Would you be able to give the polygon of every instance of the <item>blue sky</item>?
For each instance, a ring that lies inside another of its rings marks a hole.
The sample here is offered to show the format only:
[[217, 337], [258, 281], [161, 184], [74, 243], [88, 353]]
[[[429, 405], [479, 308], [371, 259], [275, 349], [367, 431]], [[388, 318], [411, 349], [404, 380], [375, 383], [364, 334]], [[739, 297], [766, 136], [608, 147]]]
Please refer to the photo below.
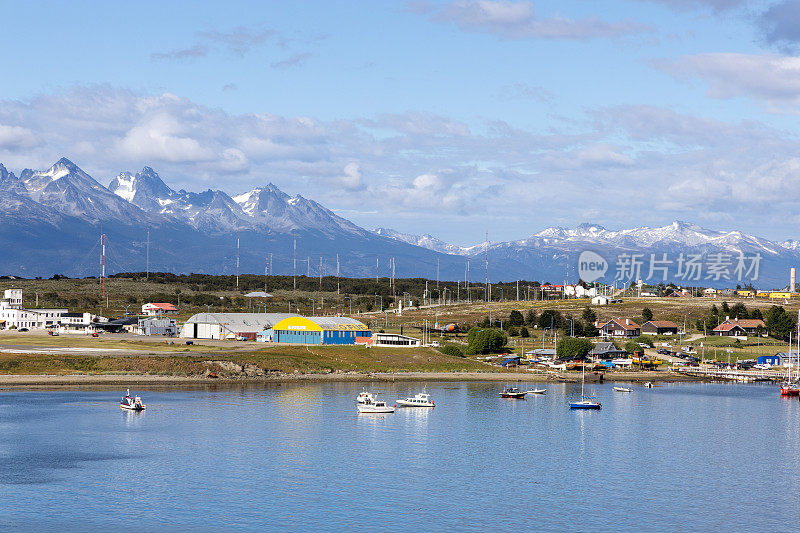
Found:
[[0, 161], [12, 170], [46, 167], [65, 155], [105, 184], [120, 171], [152, 166], [172, 188], [220, 188], [233, 195], [272, 181], [288, 193], [311, 197], [364, 227], [384, 226], [411, 233], [429, 233], [461, 245], [480, 241], [487, 228], [493, 241], [521, 238], [549, 226], [596, 222], [613, 229], [686, 220], [717, 229], [738, 229], [775, 239], [797, 238], [799, 167], [796, 119], [800, 100], [800, 1], [751, 2], [746, 0], [488, 1], [422, 2], [0, 2], [4, 24], [0, 110]]

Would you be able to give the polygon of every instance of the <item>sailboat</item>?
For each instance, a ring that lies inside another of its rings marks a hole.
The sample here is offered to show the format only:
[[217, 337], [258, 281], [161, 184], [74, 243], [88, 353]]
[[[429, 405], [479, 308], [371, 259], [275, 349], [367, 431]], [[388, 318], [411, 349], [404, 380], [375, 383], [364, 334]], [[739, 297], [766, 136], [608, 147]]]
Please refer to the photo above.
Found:
[[[601, 403], [596, 401], [594, 397], [586, 397], [584, 393], [585, 383], [585, 365], [582, 365], [581, 382], [581, 401], [570, 401], [569, 403], [570, 409], [582, 409], [597, 410], [601, 409]], [[572, 395], [574, 397], [574, 389]]]
[[[780, 390], [781, 396], [800, 396], [800, 369], [798, 369], [798, 375], [793, 378], [792, 369], [792, 352], [791, 333], [790, 331], [789, 346], [789, 361], [786, 380], [780, 384]], [[800, 323], [798, 323], [798, 334], [796, 335], [798, 344], [798, 359], [797, 364], [800, 365]], [[800, 320], [800, 311], [798, 311], [798, 317]]]

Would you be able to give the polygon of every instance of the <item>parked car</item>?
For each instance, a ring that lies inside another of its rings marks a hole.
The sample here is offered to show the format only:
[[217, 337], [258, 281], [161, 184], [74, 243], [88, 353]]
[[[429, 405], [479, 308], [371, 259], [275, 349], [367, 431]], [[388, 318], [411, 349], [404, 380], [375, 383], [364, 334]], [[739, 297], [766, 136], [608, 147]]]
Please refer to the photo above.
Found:
[[24, 327], [18, 329], [19, 332], [25, 332], [29, 331], [29, 329]]

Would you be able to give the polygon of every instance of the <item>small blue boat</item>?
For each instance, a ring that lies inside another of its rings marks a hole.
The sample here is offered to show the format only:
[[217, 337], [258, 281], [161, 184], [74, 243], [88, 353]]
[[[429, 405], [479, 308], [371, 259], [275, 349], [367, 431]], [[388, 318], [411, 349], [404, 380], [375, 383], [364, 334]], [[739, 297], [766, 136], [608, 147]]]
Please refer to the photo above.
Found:
[[569, 405], [570, 409], [595, 410], [601, 409], [601, 403], [596, 401], [594, 397], [587, 397], [584, 395], [585, 375], [585, 363], [582, 366], [581, 393], [581, 401], [571, 401], [575, 393], [574, 388], [570, 398]]
[[569, 404], [571, 409], [582, 409], [597, 410], [601, 409], [601, 403], [593, 401], [589, 399], [584, 399], [577, 402], [570, 402]]

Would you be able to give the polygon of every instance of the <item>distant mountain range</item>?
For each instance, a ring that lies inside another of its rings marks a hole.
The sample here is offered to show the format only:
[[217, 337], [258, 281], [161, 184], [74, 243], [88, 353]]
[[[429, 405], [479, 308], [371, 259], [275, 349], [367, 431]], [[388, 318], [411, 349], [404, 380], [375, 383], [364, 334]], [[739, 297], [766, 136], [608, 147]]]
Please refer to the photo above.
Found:
[[[632, 275], [631, 263], [641, 261], [639, 277], [623, 276], [623, 281], [641, 279], [647, 281], [661, 281], [666, 268], [667, 280], [681, 284], [723, 287], [749, 284], [772, 288], [789, 287], [789, 267], [800, 267], [800, 241], [775, 242], [736, 231], [713, 231], [688, 222], [676, 221], [667, 226], [654, 228], [644, 227], [621, 230], [609, 230], [597, 224], [584, 223], [573, 229], [554, 227], [543, 230], [525, 239], [488, 244], [489, 270], [514, 271], [527, 265], [528, 272], [538, 272], [537, 277], [527, 274], [527, 278], [559, 284], [566, 280], [573, 283], [579, 279], [578, 260], [582, 251], [592, 251], [605, 258], [610, 264], [609, 274], [600, 281], [613, 282], [618, 270]], [[374, 233], [433, 250], [472, 258], [482, 274], [486, 243], [467, 247], [452, 245], [429, 235], [404, 234], [391, 229], [379, 228]], [[700, 268], [688, 266], [692, 256], [702, 256], [696, 263]], [[657, 267], [650, 278], [651, 261]]]
[[[99, 234], [106, 233], [108, 241], [107, 263], [109, 271], [145, 271], [149, 231], [150, 271], [235, 273], [237, 233], [240, 239], [240, 273], [264, 273], [266, 257], [272, 256], [273, 274], [292, 274], [295, 241], [298, 274], [318, 275], [321, 255], [324, 275], [335, 274], [337, 253], [342, 276], [364, 277], [389, 276], [389, 258], [394, 256], [397, 277], [435, 277], [438, 265], [441, 279], [464, 279], [469, 257], [471, 281], [480, 283], [485, 277], [486, 243], [464, 247], [445, 242], [430, 235], [416, 236], [385, 228], [369, 231], [343, 218], [318, 203], [299, 195], [291, 197], [271, 183], [233, 197], [220, 190], [193, 192], [172, 190], [152, 168], [118, 174], [106, 188], [65, 157], [44, 171], [25, 169], [17, 177], [0, 164], [0, 248], [0, 274], [47, 277], [57, 273], [73, 276], [97, 275], [99, 268]], [[640, 278], [648, 278], [650, 255], [673, 262], [667, 279], [682, 283], [709, 286], [733, 286], [751, 281], [746, 276], [741, 282], [735, 277], [738, 257], [760, 257], [756, 286], [776, 288], [788, 285], [788, 267], [800, 266], [800, 241], [775, 242], [734, 231], [712, 231], [683, 221], [663, 227], [609, 230], [595, 224], [582, 224], [573, 229], [551, 227], [522, 240], [492, 243], [488, 247], [489, 278], [493, 281], [523, 279], [555, 283], [578, 281], [578, 256], [587, 249], [601, 255], [609, 264], [609, 271], [601, 281], [612, 282], [616, 264], [635, 254], [642, 263]], [[694, 254], [702, 255], [703, 268], [698, 281], [681, 278], [678, 265]], [[720, 258], [729, 260], [727, 279], [708, 270]]]

